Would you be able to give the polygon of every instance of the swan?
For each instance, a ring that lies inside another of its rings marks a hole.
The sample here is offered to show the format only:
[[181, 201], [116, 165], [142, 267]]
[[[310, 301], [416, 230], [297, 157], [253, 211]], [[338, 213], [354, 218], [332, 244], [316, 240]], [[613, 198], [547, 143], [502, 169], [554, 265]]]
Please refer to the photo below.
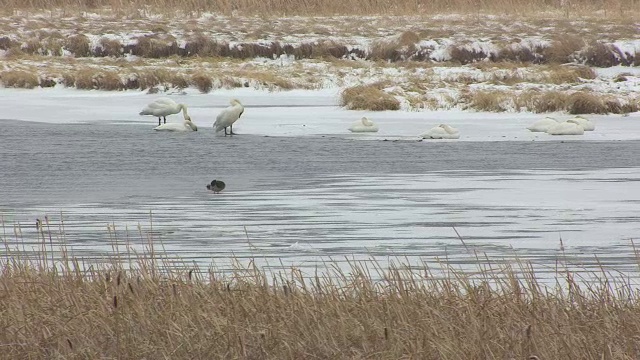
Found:
[[594, 131], [595, 127], [594, 123], [587, 119], [581, 116], [577, 116], [573, 118], [566, 121], [578, 124], [585, 130], [583, 131]]
[[574, 122], [566, 121], [554, 126], [548, 129], [545, 133], [552, 135], [584, 135], [584, 128], [580, 125]]
[[440, 125], [435, 127], [431, 129], [426, 132], [419, 135], [421, 137], [427, 139], [458, 139], [460, 135], [457, 129], [445, 124]]
[[244, 113], [244, 108], [240, 101], [236, 99], [232, 99], [230, 102], [231, 106], [228, 107], [222, 111], [217, 115], [216, 120], [213, 125], [215, 132], [218, 132], [224, 129], [225, 133], [225, 136], [227, 136], [227, 127], [229, 127], [230, 131], [229, 135], [234, 135], [232, 130], [232, 126], [240, 117]]
[[191, 120], [187, 112], [187, 106], [183, 104], [179, 104], [171, 99], [167, 98], [159, 98], [142, 109], [139, 115], [150, 115], [157, 116], [159, 121], [158, 125], [161, 125], [161, 118], [164, 118], [164, 122], [166, 125], [166, 116], [173, 114], [176, 114], [182, 111], [185, 120]]
[[546, 132], [549, 128], [554, 126], [558, 124], [557, 120], [551, 117], [546, 117], [543, 119], [539, 120], [535, 122], [527, 128], [529, 131], [534, 132]]
[[181, 123], [171, 123], [159, 125], [153, 129], [159, 131], [185, 132], [198, 131], [197, 127], [189, 118]]
[[349, 127], [349, 131], [358, 133], [365, 132], [378, 132], [378, 126], [373, 122], [366, 117], [362, 117], [361, 120], [355, 122]]
[[224, 189], [226, 185], [225, 184], [223, 181], [215, 180], [215, 179], [211, 181], [211, 183], [206, 185], [207, 189], [213, 191], [214, 193], [218, 193]]

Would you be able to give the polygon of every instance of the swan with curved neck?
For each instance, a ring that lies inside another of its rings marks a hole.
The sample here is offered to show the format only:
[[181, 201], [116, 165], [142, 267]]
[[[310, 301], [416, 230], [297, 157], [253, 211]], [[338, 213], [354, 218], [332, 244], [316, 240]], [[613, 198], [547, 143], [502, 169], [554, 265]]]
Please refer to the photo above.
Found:
[[190, 118], [189, 118], [180, 123], [171, 123], [158, 125], [154, 130], [159, 131], [185, 132], [198, 131], [198, 127], [192, 122]]
[[163, 118], [166, 125], [166, 116], [182, 112], [185, 120], [190, 120], [187, 110], [187, 106], [184, 104], [179, 104], [171, 99], [167, 98], [159, 98], [146, 106], [138, 115], [152, 115], [158, 117], [158, 125], [161, 125], [161, 121]]
[[427, 139], [458, 139], [460, 135], [458, 129], [452, 127], [446, 124], [441, 124], [433, 128], [424, 133], [420, 134], [420, 137]]
[[587, 119], [583, 117], [578, 115], [571, 119], [567, 120], [567, 122], [571, 122], [580, 125], [584, 130], [585, 131], [594, 131], [595, 127], [594, 123]]
[[[230, 102], [230, 106], [223, 110], [217, 115], [216, 120], [213, 125], [215, 132], [220, 132], [218, 131], [224, 130], [225, 136], [230, 135], [234, 135], [232, 128], [233, 124], [240, 118], [244, 111], [244, 107], [238, 99], [232, 99]], [[230, 128], [230, 132], [231, 133], [227, 134], [227, 127]]]
[[355, 122], [349, 127], [349, 131], [354, 132], [360, 133], [363, 132], [378, 132], [378, 127], [374, 122], [370, 120], [366, 117], [362, 117], [360, 120]]

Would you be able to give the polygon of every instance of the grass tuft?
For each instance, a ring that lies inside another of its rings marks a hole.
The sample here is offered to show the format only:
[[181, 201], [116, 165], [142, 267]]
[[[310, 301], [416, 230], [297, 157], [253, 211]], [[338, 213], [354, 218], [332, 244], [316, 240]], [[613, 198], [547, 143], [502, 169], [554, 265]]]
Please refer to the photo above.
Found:
[[213, 82], [211, 78], [209, 76], [199, 73], [195, 74], [191, 77], [191, 84], [192, 84], [202, 93], [208, 93], [212, 90], [213, 86]]
[[39, 80], [37, 76], [33, 72], [29, 72], [20, 70], [11, 70], [0, 73], [0, 80], [5, 87], [20, 88], [32, 89], [39, 86]]
[[76, 57], [86, 57], [91, 56], [91, 52], [90, 43], [88, 37], [84, 35], [80, 34], [76, 35], [70, 37], [65, 40], [64, 44], [64, 48], [71, 53]]
[[384, 83], [374, 83], [374, 84], [354, 86], [343, 90], [341, 94], [341, 105], [351, 110], [369, 110], [373, 111], [396, 110], [400, 110], [400, 102], [393, 96], [381, 90], [388, 84]]
[[593, 94], [586, 92], [581, 91], [570, 94], [567, 100], [568, 104], [567, 111], [571, 114], [607, 114], [607, 107], [601, 99], [597, 96]]

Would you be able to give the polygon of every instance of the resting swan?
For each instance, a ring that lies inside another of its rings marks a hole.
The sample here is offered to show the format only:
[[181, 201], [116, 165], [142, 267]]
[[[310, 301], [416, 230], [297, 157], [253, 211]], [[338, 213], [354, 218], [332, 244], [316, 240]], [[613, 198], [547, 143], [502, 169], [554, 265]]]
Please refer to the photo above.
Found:
[[527, 128], [529, 131], [534, 132], [545, 132], [550, 128], [558, 124], [558, 121], [555, 119], [550, 117], [546, 117], [543, 119], [539, 120], [535, 122]]
[[419, 135], [421, 137], [425, 139], [458, 139], [460, 135], [457, 129], [445, 124], [440, 125], [435, 127], [431, 129], [426, 132]]
[[142, 109], [139, 115], [150, 115], [157, 116], [159, 121], [158, 125], [162, 124], [161, 123], [161, 118], [164, 118], [164, 122], [166, 125], [166, 116], [173, 114], [176, 114], [182, 111], [185, 120], [191, 120], [187, 112], [187, 106], [183, 104], [179, 104], [171, 99], [167, 98], [159, 98]]
[[583, 131], [594, 131], [595, 127], [594, 123], [587, 119], [581, 116], [577, 116], [573, 118], [566, 121], [578, 124], [585, 130]]
[[216, 120], [213, 125], [215, 132], [218, 132], [224, 129], [225, 133], [225, 136], [227, 136], [227, 127], [229, 127], [230, 131], [229, 135], [234, 135], [232, 130], [232, 126], [240, 117], [244, 113], [244, 108], [240, 101], [236, 99], [232, 99], [230, 102], [231, 106], [228, 107], [222, 111], [217, 115]]
[[361, 120], [355, 122], [349, 127], [349, 131], [358, 133], [367, 132], [378, 132], [378, 126], [373, 122], [366, 117], [362, 117]]
[[547, 133], [551, 135], [584, 135], [584, 130], [581, 125], [574, 122], [566, 121], [558, 124], [548, 129]]
[[197, 126], [189, 119], [184, 121], [181, 123], [173, 123], [163, 124], [158, 126], [153, 129], [159, 131], [185, 132], [198, 131]]

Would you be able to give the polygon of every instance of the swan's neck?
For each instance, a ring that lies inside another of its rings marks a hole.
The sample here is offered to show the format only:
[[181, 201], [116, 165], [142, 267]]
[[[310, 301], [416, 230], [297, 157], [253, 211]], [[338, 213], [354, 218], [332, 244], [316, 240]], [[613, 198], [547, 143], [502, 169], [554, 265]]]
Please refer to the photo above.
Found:
[[364, 116], [361, 120], [363, 125], [367, 126], [371, 126], [372, 124], [372, 122], [368, 119], [365, 117]]
[[184, 118], [186, 119], [188, 115], [187, 108], [187, 106], [183, 104], [181, 104], [179, 105], [182, 111], [183, 115]]

